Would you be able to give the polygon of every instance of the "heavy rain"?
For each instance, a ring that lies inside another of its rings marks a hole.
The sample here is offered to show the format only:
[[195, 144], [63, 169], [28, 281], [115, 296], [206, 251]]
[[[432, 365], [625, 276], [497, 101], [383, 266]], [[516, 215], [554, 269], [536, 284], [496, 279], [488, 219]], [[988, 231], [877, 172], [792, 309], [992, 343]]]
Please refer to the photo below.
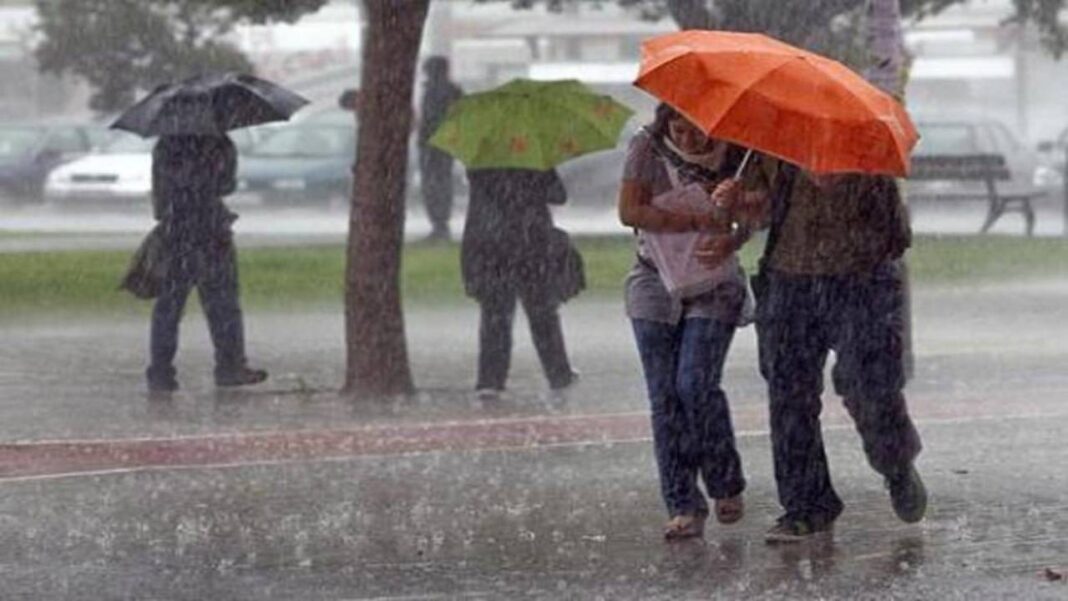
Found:
[[0, 0], [0, 566], [0, 600], [795, 599], [1068, 599], [1068, 443], [1068, 59], [1068, 1], [1045, 0]]

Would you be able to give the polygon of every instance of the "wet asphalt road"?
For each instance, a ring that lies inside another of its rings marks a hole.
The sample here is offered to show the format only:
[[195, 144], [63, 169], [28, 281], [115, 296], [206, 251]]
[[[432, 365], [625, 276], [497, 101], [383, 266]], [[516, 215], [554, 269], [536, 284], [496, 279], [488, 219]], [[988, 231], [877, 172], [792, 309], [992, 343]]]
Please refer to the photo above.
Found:
[[473, 306], [414, 308], [407, 317], [413, 364], [422, 392], [414, 398], [375, 406], [353, 405], [333, 392], [341, 381], [342, 323], [337, 307], [248, 316], [250, 355], [275, 375], [269, 386], [219, 395], [209, 386], [211, 356], [203, 321], [193, 311], [185, 321], [179, 371], [184, 390], [168, 402], [149, 402], [141, 388], [146, 325], [140, 316], [101, 322], [64, 319], [0, 325], [0, 442], [0, 460], [0, 599], [560, 599], [1067, 599], [1068, 584], [1044, 580], [1042, 569], [1068, 570], [1068, 449], [1063, 432], [1068, 415], [1068, 282], [1035, 282], [915, 291], [917, 374], [908, 391], [927, 446], [919, 464], [933, 496], [929, 518], [913, 527], [894, 519], [881, 483], [864, 463], [858, 442], [833, 395], [826, 396], [827, 437], [835, 483], [848, 506], [832, 538], [792, 548], [766, 547], [760, 537], [776, 515], [761, 382], [757, 374], [752, 330], [741, 331], [729, 360], [727, 379], [749, 482], [747, 519], [738, 526], [710, 529], [704, 542], [665, 546], [659, 539], [662, 516], [649, 442], [638, 435], [602, 438], [596, 428], [563, 443], [540, 438], [507, 445], [440, 446], [419, 450], [397, 447], [337, 456], [216, 457], [185, 467], [122, 463], [100, 472], [65, 474], [62, 464], [32, 478], [2, 471], [12, 453], [38, 453], [40, 441], [84, 439], [111, 446], [130, 439], [359, 430], [363, 436], [382, 436], [390, 426], [484, 422], [491, 428], [518, 419], [565, 420], [590, 415], [641, 421], [646, 404], [633, 345], [617, 300], [585, 298], [566, 306], [564, 320], [575, 363], [585, 373], [582, 383], [563, 400], [547, 395], [522, 320], [517, 321], [517, 346], [510, 401], [485, 409], [471, 396], [477, 315]]
[[662, 520], [648, 442], [453, 453], [431, 453], [206, 469], [143, 471], [3, 482], [0, 492], [0, 592], [4, 599], [228, 599], [237, 600], [429, 599], [1065, 599], [1068, 585], [1040, 577], [1045, 567], [1064, 568], [1068, 554], [1065, 513], [1068, 502], [1068, 458], [1061, 429], [1062, 417], [922, 424], [927, 449], [920, 463], [933, 499], [928, 519], [917, 525], [902, 525], [892, 514], [880, 482], [865, 466], [855, 436], [846, 428], [832, 430], [827, 437], [836, 485], [848, 506], [832, 536], [790, 547], [768, 547], [759, 537], [776, 515], [766, 436], [759, 431], [741, 436], [741, 449], [750, 480], [747, 517], [740, 525], [710, 528], [703, 541], [667, 545], [658, 539]]

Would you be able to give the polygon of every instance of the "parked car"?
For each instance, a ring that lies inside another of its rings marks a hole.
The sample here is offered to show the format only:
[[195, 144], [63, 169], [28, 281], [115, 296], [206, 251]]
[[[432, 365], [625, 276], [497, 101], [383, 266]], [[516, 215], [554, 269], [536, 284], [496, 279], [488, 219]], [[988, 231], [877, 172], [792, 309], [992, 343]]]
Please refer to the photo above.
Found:
[[[348, 111], [331, 108], [331, 109], [298, 113], [296, 119], [300, 122], [306, 124], [328, 124], [351, 127], [353, 139], [357, 139], [358, 127], [352, 113]], [[409, 140], [408, 152], [407, 179], [407, 195], [409, 203], [421, 203], [421, 174], [419, 168], [417, 139], [414, 130]], [[454, 193], [457, 202], [460, 206], [465, 202], [468, 190], [465, 168], [459, 161], [454, 161], [453, 168]], [[354, 153], [350, 160], [350, 164], [355, 163], [355, 145]]]
[[87, 154], [106, 134], [106, 130], [100, 126], [77, 124], [0, 124], [0, 189], [4, 196], [23, 202], [38, 202], [42, 201], [45, 182], [48, 176], [55, 168]]
[[[112, 131], [110, 140], [94, 152], [55, 169], [48, 177], [44, 189], [44, 198], [51, 203], [124, 203], [147, 202], [151, 192], [152, 150], [156, 141], [125, 132]], [[252, 145], [258, 134], [255, 129], [242, 129], [229, 133], [238, 148], [239, 156]]]
[[251, 197], [269, 205], [327, 204], [341, 202], [348, 198], [351, 181], [350, 171], [355, 153], [354, 126], [325, 122], [306, 121], [275, 126], [265, 130], [265, 135], [242, 156], [238, 167], [239, 195]]
[[[1010, 186], [1051, 189], [1058, 185], [1054, 170], [1042, 161], [1037, 153], [1025, 145], [1009, 127], [997, 120], [986, 119], [934, 118], [916, 118], [916, 125], [921, 137], [914, 152], [914, 156], [935, 155], [998, 154], [1003, 156], [1012, 175], [1011, 181], [1004, 184]], [[910, 181], [907, 186], [912, 196], [930, 195], [951, 187], [960, 188], [974, 188], [977, 196], [985, 196], [986, 192], [981, 182], [970, 183], [930, 181]]]
[[1066, 157], [1068, 157], [1068, 128], [1064, 128], [1053, 140], [1043, 140], [1038, 146], [1039, 155], [1043, 165], [1049, 168], [1049, 183], [1051, 187], [1063, 187], [1066, 175]]

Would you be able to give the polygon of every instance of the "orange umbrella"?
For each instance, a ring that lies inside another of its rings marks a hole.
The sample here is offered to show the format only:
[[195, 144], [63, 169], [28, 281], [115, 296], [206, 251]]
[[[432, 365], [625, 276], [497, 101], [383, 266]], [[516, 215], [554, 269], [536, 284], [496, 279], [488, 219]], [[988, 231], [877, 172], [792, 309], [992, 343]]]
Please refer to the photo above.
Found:
[[906, 111], [898, 102], [838, 62], [758, 34], [704, 31], [684, 31], [651, 38], [643, 43], [640, 73], [635, 84], [675, 108], [712, 137], [727, 140], [786, 160], [817, 173], [860, 172], [905, 176], [909, 168], [909, 155], [919, 136]]

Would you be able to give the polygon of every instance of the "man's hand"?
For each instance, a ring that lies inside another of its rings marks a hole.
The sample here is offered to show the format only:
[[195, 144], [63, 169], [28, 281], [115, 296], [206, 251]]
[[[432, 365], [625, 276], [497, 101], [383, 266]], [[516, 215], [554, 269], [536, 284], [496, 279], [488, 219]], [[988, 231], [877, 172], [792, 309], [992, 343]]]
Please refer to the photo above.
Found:
[[754, 192], [752, 193], [742, 193], [740, 200], [734, 207], [732, 214], [735, 220], [757, 230], [769, 221], [771, 212], [770, 199], [766, 193], [760, 192]]
[[734, 240], [729, 235], [712, 236], [706, 241], [701, 243], [695, 251], [695, 255], [699, 263], [705, 267], [710, 269], [714, 269], [718, 267], [734, 253], [736, 249]]

